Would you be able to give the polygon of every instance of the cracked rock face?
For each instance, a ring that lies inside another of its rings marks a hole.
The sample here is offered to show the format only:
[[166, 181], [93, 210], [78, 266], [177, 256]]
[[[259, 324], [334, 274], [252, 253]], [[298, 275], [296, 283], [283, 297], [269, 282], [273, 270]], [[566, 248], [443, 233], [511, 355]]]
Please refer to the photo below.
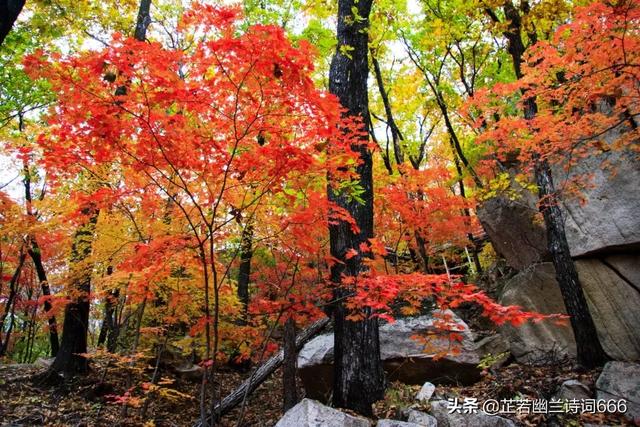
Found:
[[[582, 159], [567, 172], [559, 167], [554, 167], [554, 180], [557, 188], [562, 189], [567, 181], [579, 177], [585, 184], [580, 194], [584, 199], [565, 197], [561, 205], [570, 250], [572, 257], [618, 253], [632, 253], [640, 251], [640, 160], [637, 154], [611, 151]], [[511, 267], [521, 271], [533, 263], [550, 261], [543, 223], [537, 219], [537, 197], [514, 182], [510, 187], [515, 197], [498, 196], [488, 200], [478, 207], [477, 214], [496, 251], [503, 256]], [[610, 165], [605, 170], [603, 164]], [[609, 140], [615, 140], [614, 134]]]
[[[640, 290], [640, 255], [613, 255], [604, 257], [580, 259], [576, 261], [576, 267], [600, 338], [604, 349], [610, 357], [616, 360], [636, 361], [640, 359]], [[567, 313], [555, 277], [555, 272], [552, 263], [543, 263], [532, 266], [513, 277], [506, 286], [501, 299], [502, 303], [508, 305], [521, 305], [524, 309], [546, 313]], [[558, 326], [551, 322], [543, 322], [526, 324], [519, 328], [504, 326], [501, 331], [509, 340], [512, 354], [521, 362], [541, 362], [555, 351], [558, 357], [565, 354], [574, 355], [576, 350], [571, 326]]]

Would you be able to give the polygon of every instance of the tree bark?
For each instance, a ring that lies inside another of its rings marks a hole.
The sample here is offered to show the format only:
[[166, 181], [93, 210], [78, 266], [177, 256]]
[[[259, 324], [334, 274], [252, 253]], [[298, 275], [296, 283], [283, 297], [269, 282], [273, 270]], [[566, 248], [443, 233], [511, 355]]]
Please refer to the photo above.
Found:
[[296, 333], [295, 322], [290, 316], [287, 320], [284, 326], [283, 347], [283, 413], [294, 407], [298, 403], [298, 399], [296, 377], [297, 353], [296, 348]]
[[0, 46], [2, 45], [6, 37], [9, 33], [23, 8], [26, 2], [25, 0], [0, 0]]
[[240, 258], [240, 263], [238, 272], [237, 289], [237, 294], [242, 306], [242, 313], [241, 324], [246, 324], [247, 318], [247, 313], [249, 301], [249, 289], [251, 270], [251, 263], [253, 252], [253, 222], [252, 218], [249, 218], [242, 231], [241, 236], [241, 244], [239, 256]]
[[[351, 295], [352, 290], [343, 285], [335, 288], [334, 297], [336, 302], [332, 308], [334, 317], [334, 378], [333, 401], [335, 406], [351, 409], [365, 415], [372, 415], [371, 404], [384, 396], [384, 374], [380, 357], [378, 322], [376, 318], [371, 318], [369, 311], [365, 310], [366, 319], [361, 321], [347, 320], [349, 313], [343, 301]], [[366, 124], [369, 119], [367, 81], [368, 75], [368, 29], [372, 0], [338, 0], [337, 49], [331, 63], [329, 81], [330, 92], [337, 96], [349, 116], [354, 116], [362, 120], [363, 132], [366, 136]], [[357, 168], [364, 204], [337, 192], [329, 186], [328, 193], [329, 199], [347, 210], [356, 222], [360, 230], [358, 234], [353, 233], [349, 225], [342, 221], [329, 226], [331, 255], [341, 261], [331, 266], [331, 280], [339, 286], [343, 275], [357, 276], [366, 270], [361, 254], [346, 260], [345, 255], [351, 249], [359, 250], [359, 246], [373, 236], [373, 204], [372, 153], [365, 147], [360, 145], [354, 148], [360, 154], [361, 162]]]
[[575, 336], [578, 362], [587, 369], [602, 366], [608, 359], [599, 339], [596, 328], [587, 303], [570, 251], [566, 237], [562, 212], [559, 206], [550, 168], [547, 162], [539, 159], [535, 165], [535, 177], [541, 203], [540, 209], [543, 215], [547, 234], [548, 247], [556, 273], [556, 279], [559, 285]]
[[146, 40], [146, 35], [148, 27], [151, 22], [150, 12], [151, 0], [141, 0], [138, 13], [136, 25], [134, 33], [134, 38], [140, 41]]
[[87, 350], [87, 339], [89, 318], [90, 300], [89, 296], [92, 271], [92, 267], [88, 262], [91, 254], [95, 227], [97, 221], [99, 210], [94, 207], [83, 208], [83, 214], [88, 216], [87, 222], [76, 231], [73, 240], [71, 257], [70, 261], [72, 270], [71, 279], [74, 283], [72, 301], [66, 305], [63, 327], [62, 341], [57, 355], [51, 367], [51, 372], [62, 373], [66, 376], [72, 376], [88, 372], [88, 361], [83, 355]]

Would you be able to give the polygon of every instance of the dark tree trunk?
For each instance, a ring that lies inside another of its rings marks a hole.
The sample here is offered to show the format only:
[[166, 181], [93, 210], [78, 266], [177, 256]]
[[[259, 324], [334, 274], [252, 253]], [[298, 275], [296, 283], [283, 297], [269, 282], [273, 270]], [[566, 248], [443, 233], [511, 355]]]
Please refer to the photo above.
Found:
[[6, 38], [23, 8], [26, 2], [25, 0], [0, 0], [0, 47]]
[[138, 13], [136, 25], [134, 33], [134, 38], [140, 41], [144, 41], [146, 38], [147, 29], [151, 22], [150, 8], [152, 1], [150, 0], [141, 0]]
[[43, 296], [47, 297], [44, 301], [44, 310], [48, 317], [49, 336], [51, 357], [55, 357], [59, 350], [59, 341], [57, 324], [55, 315], [49, 315], [49, 313], [52, 308], [51, 302], [49, 298], [51, 294], [50, 288], [48, 284], [46, 273], [42, 261], [40, 249], [35, 236], [30, 236], [31, 243], [31, 247], [28, 252], [34, 264], [36, 272], [41, 288]]
[[[18, 290], [18, 283], [25, 260], [26, 256], [21, 248], [17, 266], [10, 280], [9, 287], [9, 294], [6, 301], [5, 307], [5, 311], [0, 318], [0, 356], [4, 356], [7, 350], [13, 325], [13, 314], [15, 307], [15, 301]], [[8, 316], [11, 316], [10, 324], [3, 345], [2, 333], [4, 330], [4, 322]]]
[[[371, 404], [384, 396], [384, 374], [380, 357], [378, 321], [366, 312], [367, 319], [360, 321], [347, 320], [349, 313], [343, 302], [352, 292], [347, 286], [338, 286], [334, 294], [336, 302], [333, 308], [334, 322], [334, 378], [333, 401], [335, 406], [351, 409], [365, 415], [372, 415]], [[368, 71], [368, 29], [372, 0], [338, 0], [337, 42], [338, 46], [331, 64], [329, 80], [329, 90], [337, 96], [349, 115], [361, 118], [364, 132], [369, 118], [367, 85]], [[360, 254], [345, 260], [345, 254], [351, 249], [359, 250], [359, 245], [373, 236], [373, 205], [372, 154], [366, 147], [353, 147], [359, 152], [362, 162], [357, 168], [364, 204], [339, 194], [329, 187], [329, 199], [346, 209], [354, 219], [360, 229], [360, 234], [354, 234], [346, 222], [329, 225], [331, 255], [345, 263], [335, 263], [331, 269], [331, 280], [340, 285], [342, 275], [356, 276], [364, 272], [365, 268]]]
[[[110, 352], [115, 352], [115, 349], [113, 337], [116, 327], [116, 312], [115, 312], [119, 295], [119, 289], [113, 289], [105, 299], [104, 317], [99, 334], [97, 345], [101, 346], [107, 343], [107, 350]], [[109, 276], [113, 273], [113, 269], [111, 265], [107, 269], [106, 275]]]
[[[34, 264], [38, 280], [40, 284], [43, 296], [45, 297], [44, 304], [44, 308], [45, 314], [48, 314], [52, 308], [51, 302], [49, 298], [51, 293], [47, 278], [46, 271], [43, 264], [41, 251], [35, 235], [29, 235], [30, 246], [28, 252]], [[32, 205], [31, 180], [30, 171], [26, 159], [24, 165], [24, 177], [23, 182], [25, 190], [25, 194], [26, 210], [29, 217], [35, 218]], [[48, 315], [49, 336], [51, 357], [55, 357], [59, 349], [59, 339], [57, 329], [57, 323], [54, 315]]]
[[92, 271], [92, 266], [88, 263], [91, 253], [95, 227], [99, 211], [93, 207], [82, 210], [84, 214], [89, 216], [88, 221], [76, 231], [73, 240], [71, 257], [70, 261], [72, 266], [71, 279], [74, 283], [74, 293], [73, 300], [66, 306], [64, 319], [62, 340], [59, 351], [51, 368], [51, 372], [63, 373], [66, 377], [88, 372], [88, 361], [82, 354], [87, 353], [87, 341], [90, 301], [89, 297]]
[[[587, 368], [592, 368], [604, 364], [608, 358], [602, 347], [573, 261], [571, 257], [564, 226], [564, 221], [549, 165], [545, 158], [535, 157], [534, 171], [540, 204], [540, 210], [543, 214], [548, 242], [548, 247], [556, 272], [556, 276], [573, 329], [577, 347], [577, 357], [580, 364]], [[519, 12], [510, 0], [504, 4], [504, 13], [509, 22], [508, 29], [503, 33], [509, 43], [508, 50], [512, 58], [515, 74], [518, 79], [522, 78], [522, 60], [525, 48], [522, 38], [522, 20]], [[535, 98], [529, 97], [525, 100], [524, 115], [525, 119], [532, 120], [538, 112]], [[536, 40], [536, 33], [529, 33], [529, 39], [533, 44]], [[489, 15], [494, 21], [498, 18], [489, 10]], [[523, 3], [523, 8], [528, 4]], [[522, 97], [527, 97], [525, 92]]]
[[247, 223], [243, 229], [241, 234], [240, 261], [237, 283], [237, 291], [238, 297], [242, 305], [242, 314], [241, 323], [246, 324], [246, 319], [249, 300], [249, 289], [251, 270], [251, 261], [253, 253], [253, 232], [254, 228], [252, 219], [248, 219]]
[[296, 375], [297, 356], [296, 345], [296, 333], [295, 322], [292, 318], [288, 318], [284, 326], [283, 345], [283, 411], [285, 412], [295, 406], [298, 402]]
[[535, 166], [535, 177], [541, 203], [540, 209], [543, 215], [547, 233], [548, 247], [556, 273], [556, 279], [559, 284], [561, 292], [574, 333], [577, 349], [578, 363], [587, 368], [602, 366], [608, 359], [599, 339], [596, 328], [587, 303], [570, 251], [566, 237], [562, 212], [559, 207], [550, 167], [546, 161], [538, 159]]

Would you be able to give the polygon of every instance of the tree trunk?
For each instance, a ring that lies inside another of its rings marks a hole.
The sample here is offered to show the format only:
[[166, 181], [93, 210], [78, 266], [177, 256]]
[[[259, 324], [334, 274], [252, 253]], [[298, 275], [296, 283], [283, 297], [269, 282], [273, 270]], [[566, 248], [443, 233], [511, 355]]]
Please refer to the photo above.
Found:
[[556, 279], [559, 285], [574, 333], [577, 349], [578, 363], [589, 369], [604, 365], [608, 358], [601, 344], [573, 261], [571, 257], [564, 226], [564, 221], [556, 195], [550, 167], [546, 161], [538, 159], [535, 166], [535, 177], [538, 188], [539, 198], [542, 202], [540, 209], [543, 215], [547, 233], [548, 247], [556, 273]]
[[0, 47], [6, 38], [23, 8], [26, 2], [25, 0], [0, 0]]
[[[534, 160], [534, 171], [540, 204], [539, 208], [543, 215], [547, 234], [548, 246], [556, 272], [556, 276], [573, 329], [577, 348], [578, 363], [587, 368], [591, 368], [602, 365], [608, 358], [602, 347], [573, 261], [571, 257], [564, 226], [564, 221], [549, 165], [546, 160], [537, 156]], [[511, 1], [507, 1], [504, 6], [505, 17], [509, 20], [508, 29], [503, 33], [509, 44], [508, 50], [511, 56], [515, 73], [518, 79], [522, 78], [522, 59], [525, 49], [522, 39], [522, 20], [519, 12]], [[537, 106], [534, 98], [530, 97], [525, 100], [524, 113], [525, 119], [530, 120], [534, 118], [537, 113]], [[529, 38], [532, 43], [536, 43], [536, 33], [530, 33]], [[489, 11], [490, 16], [495, 22], [496, 16]], [[525, 92], [522, 97], [527, 97]]]
[[[0, 357], [5, 355], [6, 351], [7, 351], [13, 324], [13, 314], [18, 288], [18, 283], [26, 257], [21, 247], [17, 266], [10, 280], [9, 287], [9, 294], [6, 301], [5, 311], [0, 318]], [[3, 345], [2, 333], [4, 330], [4, 322], [11, 314], [10, 326], [8, 329]]]
[[297, 353], [296, 348], [296, 333], [295, 322], [290, 316], [287, 320], [284, 326], [283, 347], [283, 413], [294, 407], [298, 403], [298, 399], [296, 379]]
[[150, 12], [151, 0], [141, 0], [138, 13], [136, 25], [134, 33], [134, 38], [140, 41], [144, 41], [146, 38], [147, 29], [151, 22]]
[[247, 313], [249, 301], [249, 289], [251, 270], [251, 261], [253, 253], [252, 242], [253, 244], [253, 222], [251, 218], [249, 218], [241, 233], [240, 261], [237, 284], [237, 294], [242, 306], [242, 311], [241, 324], [246, 324], [247, 318]]
[[[346, 320], [349, 313], [343, 301], [353, 292], [347, 286], [339, 286], [334, 293], [336, 302], [333, 308], [334, 322], [334, 379], [333, 402], [335, 406], [351, 409], [365, 415], [372, 415], [371, 404], [384, 396], [384, 374], [380, 357], [378, 322], [376, 318], [371, 318], [369, 310], [364, 312], [366, 319], [361, 321]], [[331, 63], [329, 81], [329, 91], [338, 97], [347, 114], [361, 119], [363, 131], [366, 136], [365, 126], [369, 118], [367, 85], [368, 71], [368, 29], [372, 0], [338, 0], [337, 49]], [[331, 268], [331, 280], [340, 285], [342, 275], [356, 276], [365, 271], [361, 254], [345, 260], [346, 252], [353, 248], [359, 252], [359, 245], [373, 236], [373, 204], [372, 153], [365, 147], [358, 145], [355, 149], [360, 154], [361, 162], [357, 168], [364, 204], [336, 192], [330, 185], [328, 191], [329, 199], [347, 210], [355, 220], [360, 230], [360, 234], [354, 234], [348, 224], [342, 221], [329, 226], [331, 255], [344, 263], [335, 263]]]
[[[101, 346], [107, 343], [107, 350], [110, 352], [115, 352], [115, 348], [111, 349], [113, 342], [113, 337], [116, 327], [117, 320], [115, 317], [115, 311], [119, 295], [119, 289], [113, 289], [105, 299], [105, 312], [98, 339], [97, 345]], [[112, 266], [109, 266], [106, 273], [108, 277], [112, 274], [113, 270]]]
[[99, 211], [93, 207], [83, 209], [83, 214], [90, 216], [88, 221], [76, 231], [73, 240], [71, 258], [71, 279], [75, 284], [74, 289], [75, 294], [71, 302], [67, 304], [65, 311], [62, 340], [58, 353], [51, 367], [51, 372], [62, 373], [66, 376], [71, 376], [88, 372], [88, 361], [82, 354], [87, 353], [87, 339], [89, 318], [90, 298], [89, 299], [92, 270], [89, 260], [91, 253], [95, 227]]
[[[51, 302], [49, 298], [51, 293], [43, 263], [41, 251], [35, 235], [29, 235], [30, 246], [28, 252], [34, 264], [38, 280], [40, 284], [43, 296], [45, 297], [44, 304], [44, 308], [45, 314], [48, 314], [52, 308]], [[25, 197], [26, 209], [28, 216], [36, 220], [33, 210], [32, 204], [31, 181], [31, 177], [28, 162], [25, 160], [23, 164], [23, 169], [24, 175], [23, 182], [25, 190]], [[49, 335], [51, 357], [55, 357], [59, 349], [59, 339], [57, 329], [57, 323], [54, 315], [48, 315]]]

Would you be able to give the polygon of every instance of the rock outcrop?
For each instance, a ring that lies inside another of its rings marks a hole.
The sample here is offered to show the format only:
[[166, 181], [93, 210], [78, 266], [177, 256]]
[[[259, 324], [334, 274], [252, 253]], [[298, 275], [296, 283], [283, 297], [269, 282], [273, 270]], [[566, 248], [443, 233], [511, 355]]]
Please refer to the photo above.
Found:
[[[480, 380], [480, 370], [477, 365], [480, 361], [480, 356], [475, 348], [474, 337], [468, 326], [452, 312], [448, 310], [444, 312], [453, 319], [452, 329], [458, 331], [463, 337], [462, 342], [457, 346], [448, 340], [448, 330], [443, 337], [434, 336], [429, 339], [428, 347], [411, 337], [418, 335], [425, 336], [438, 332], [434, 327], [434, 316], [423, 316], [399, 319], [392, 323], [383, 324], [380, 329], [381, 356], [388, 381], [398, 380], [408, 384], [422, 384], [426, 381], [437, 383], [453, 383], [470, 384]], [[298, 358], [298, 372], [308, 396], [320, 400], [326, 399], [331, 390], [333, 375], [333, 334], [326, 334], [317, 337], [307, 343], [300, 352]], [[434, 354], [446, 352], [456, 346], [459, 351], [434, 360]]]
[[546, 235], [542, 224], [536, 221], [537, 210], [535, 197], [527, 191], [520, 189], [513, 198], [501, 195], [490, 199], [481, 204], [477, 210], [477, 215], [496, 252], [505, 258], [508, 265], [517, 270], [521, 270], [534, 263], [545, 261], [549, 260]]
[[[608, 355], [614, 359], [631, 361], [640, 360], [640, 309], [640, 271], [636, 270], [636, 266], [640, 266], [640, 255], [613, 255], [599, 259], [576, 259], [576, 267], [603, 346]], [[560, 290], [555, 278], [555, 272], [552, 263], [541, 263], [533, 266], [513, 277], [506, 286], [500, 301], [507, 305], [519, 305], [526, 309], [543, 313], [566, 313]], [[509, 340], [512, 354], [521, 362], [536, 362], [548, 356], [550, 352], [555, 352], [557, 356], [567, 355], [575, 355], [576, 348], [571, 325], [559, 326], [552, 322], [545, 321], [537, 323], [529, 323], [517, 328], [505, 326], [500, 330]]]
[[[582, 160], [568, 172], [556, 167], [554, 177], [557, 188], [562, 188], [569, 179], [590, 177], [581, 195], [583, 199], [566, 197], [561, 204], [570, 251], [573, 257], [620, 252], [631, 253], [640, 249], [640, 181], [640, 161], [637, 154], [625, 154], [610, 152]], [[537, 216], [537, 197], [513, 182], [510, 194], [497, 196], [486, 201], [478, 207], [477, 214], [496, 251], [515, 269], [521, 270], [532, 264], [549, 260], [545, 230], [543, 224]], [[607, 163], [610, 167], [603, 170], [602, 163]]]
[[612, 400], [618, 400], [622, 399], [626, 400], [627, 409], [625, 413], [625, 417], [632, 421], [636, 422], [636, 425], [640, 424], [640, 364], [621, 362], [608, 362], [596, 383], [597, 399]]
[[283, 417], [276, 423], [275, 427], [371, 427], [371, 422], [367, 419], [350, 415], [333, 408], [324, 405], [319, 402], [309, 399], [304, 399], [285, 413]]

